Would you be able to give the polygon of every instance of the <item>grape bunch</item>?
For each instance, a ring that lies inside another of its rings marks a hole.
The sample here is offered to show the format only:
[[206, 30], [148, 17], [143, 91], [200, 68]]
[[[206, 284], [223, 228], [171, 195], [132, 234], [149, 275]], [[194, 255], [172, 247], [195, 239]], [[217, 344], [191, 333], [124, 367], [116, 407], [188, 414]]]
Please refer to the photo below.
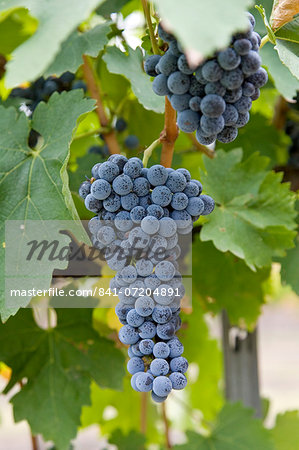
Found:
[[131, 385], [136, 391], [145, 392], [152, 391], [152, 399], [157, 402], [163, 402], [173, 389], [183, 389], [187, 383], [185, 373], [188, 367], [188, 362], [182, 355], [184, 349], [182, 344], [175, 334], [181, 326], [180, 311], [180, 303], [185, 293], [179, 268], [179, 259], [181, 252], [181, 239], [192, 231], [193, 223], [202, 215], [210, 214], [214, 208], [214, 201], [210, 196], [202, 194], [202, 186], [200, 182], [191, 178], [189, 171], [182, 168], [176, 170], [157, 165], [145, 169], [140, 159], [134, 157], [129, 159], [121, 155], [111, 155], [106, 162], [96, 164], [92, 169], [92, 178], [83, 182], [80, 187], [79, 194], [84, 199], [86, 208], [96, 214], [88, 224], [92, 237], [93, 246], [102, 251], [109, 267], [117, 272], [110, 284], [110, 288], [120, 299], [114, 310], [123, 326], [119, 333], [119, 339], [124, 344], [129, 345], [127, 369], [132, 376]]
[[154, 79], [152, 86], [155, 93], [161, 96], [168, 96], [172, 106], [178, 113], [177, 118], [178, 127], [184, 132], [189, 133], [196, 131], [196, 137], [199, 143], [206, 145], [212, 144], [217, 140], [223, 143], [229, 143], [236, 139], [238, 133], [238, 129], [246, 125], [250, 117], [249, 112], [253, 101], [259, 97], [261, 87], [265, 85], [268, 79], [267, 72], [261, 67], [261, 59], [258, 52], [261, 41], [259, 34], [254, 31], [255, 21], [254, 17], [248, 12], [248, 29], [244, 32], [235, 34], [232, 38], [230, 46], [216, 53], [196, 67], [191, 67], [179, 43], [174, 36], [163, 29], [160, 22], [158, 32], [161, 39], [168, 43], [168, 49], [163, 56], [153, 55], [146, 59], [144, 65], [145, 72]]
[[19, 98], [24, 99], [29, 112], [32, 114], [38, 104], [42, 101], [47, 101], [52, 94], [57, 91], [57, 92], [68, 91], [74, 89], [82, 89], [86, 92], [87, 88], [85, 83], [81, 80], [75, 80], [75, 75], [70, 72], [65, 72], [59, 77], [50, 76], [46, 80], [43, 76], [39, 78], [27, 87], [18, 87], [11, 90], [10, 97], [15, 98]]

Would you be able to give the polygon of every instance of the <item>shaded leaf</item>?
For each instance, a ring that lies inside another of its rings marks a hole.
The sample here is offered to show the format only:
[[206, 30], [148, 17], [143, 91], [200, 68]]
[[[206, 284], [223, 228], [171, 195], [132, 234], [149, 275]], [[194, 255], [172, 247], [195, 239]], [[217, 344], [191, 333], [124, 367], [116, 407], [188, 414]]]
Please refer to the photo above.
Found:
[[120, 11], [124, 5], [125, 5], [131, 0], [105, 0], [99, 7], [96, 11], [97, 13], [98, 14], [106, 18], [109, 18], [112, 13]]
[[296, 77], [299, 83], [299, 63], [298, 65], [299, 57], [299, 43], [293, 42], [277, 39], [276, 44], [276, 48], [279, 55], [280, 59], [285, 66], [287, 66], [291, 73]]
[[[217, 49], [221, 49], [230, 43], [231, 35], [235, 32], [246, 28], [248, 24], [245, 12], [254, 3], [250, 0], [231, 0], [228, 7], [227, 3], [220, 0], [209, 2], [204, 2], [189, 0], [182, 2], [178, 0], [166, 0], [160, 1], [156, 0], [155, 3], [161, 19], [164, 20], [177, 37], [185, 49], [192, 49], [197, 50], [202, 56], [209, 56]], [[216, 18], [220, 18], [217, 21], [217, 32], [215, 32], [215, 27], [210, 25], [215, 23]]]
[[142, 67], [143, 59], [142, 54], [139, 48], [135, 50], [129, 47], [128, 50], [128, 55], [115, 47], [108, 47], [103, 59], [106, 63], [109, 71], [115, 74], [119, 74], [125, 76], [131, 83], [131, 87], [139, 102], [147, 109], [160, 113], [164, 112], [164, 97], [160, 97], [153, 93], [150, 79], [144, 72]]
[[62, 44], [59, 52], [56, 56], [54, 60], [47, 69], [44, 76], [47, 76], [53, 74], [60, 76], [64, 71], [76, 72], [78, 68], [83, 62], [83, 54], [95, 57], [103, 50], [108, 41], [107, 35], [110, 30], [110, 23], [103, 23], [84, 33], [80, 33], [76, 31], [69, 36]]
[[276, 450], [271, 440], [269, 431], [263, 428], [261, 420], [253, 418], [253, 410], [246, 409], [239, 404], [226, 404], [221, 411], [214, 426], [212, 428], [210, 436], [205, 437], [193, 431], [187, 431], [188, 443], [174, 446], [174, 449], [183, 450], [230, 450], [235, 449], [250, 450], [254, 449], [265, 450]]
[[277, 38], [286, 40], [299, 43], [299, 17], [296, 17], [296, 18], [279, 29], [275, 34]]
[[[86, 236], [73, 203], [68, 186], [68, 180], [66, 166], [69, 154], [69, 145], [78, 117], [94, 108], [94, 101], [83, 98], [82, 91], [77, 90], [60, 94], [56, 93], [52, 95], [48, 103], [40, 103], [36, 109], [33, 116], [32, 127], [42, 135], [43, 141], [41, 147], [36, 150], [29, 148], [27, 143], [30, 127], [28, 119], [22, 114], [18, 115], [14, 109], [1, 107], [0, 122], [0, 159], [1, 163], [0, 182], [2, 194], [0, 201], [1, 233], [0, 239], [1, 243], [5, 242], [4, 231], [5, 220], [23, 220], [24, 229], [21, 238], [26, 234], [26, 220], [37, 220], [41, 221], [41, 229], [47, 237], [47, 226], [42, 221], [49, 220], [74, 220], [75, 234], [79, 240], [86, 240]], [[60, 262], [56, 261], [42, 261], [39, 268], [42, 278], [38, 280], [33, 278], [27, 278], [23, 289], [48, 289], [54, 267], [65, 268], [66, 261]], [[26, 297], [16, 298], [15, 307], [9, 311], [4, 305], [4, 248], [1, 244], [0, 248], [1, 260], [1, 292], [0, 310], [3, 319], [16, 312], [20, 306], [26, 306], [31, 298]], [[23, 259], [21, 254], [19, 259], [15, 256], [15, 276], [17, 276], [17, 268]], [[15, 189], [15, 180], [19, 180], [18, 189]], [[7, 130], [15, 130], [8, 134]]]
[[90, 383], [92, 379], [100, 386], [107, 387], [120, 388], [124, 373], [123, 358], [119, 350], [115, 349], [112, 342], [99, 336], [92, 328], [92, 309], [57, 309], [57, 327], [47, 330], [39, 328], [33, 320], [32, 310], [26, 309], [0, 327], [0, 359], [12, 368], [12, 378], [7, 389], [26, 377], [28, 380], [25, 386], [12, 399], [15, 420], [20, 421], [26, 419], [29, 423], [33, 434], [41, 433], [45, 439], [54, 441], [60, 450], [68, 450], [71, 439], [75, 436], [79, 425], [82, 406], [90, 403]]
[[294, 229], [296, 225], [294, 219], [296, 215], [294, 208], [294, 195], [290, 192], [288, 184], [281, 184], [282, 174], [266, 170], [269, 160], [256, 154], [241, 162], [242, 158], [242, 150], [238, 149], [228, 152], [218, 151], [213, 161], [204, 156], [204, 161], [207, 173], [202, 172], [202, 180], [206, 190], [214, 199], [218, 205], [215, 210], [208, 218], [208, 222], [204, 224], [200, 237], [204, 241], [212, 240], [215, 246], [221, 251], [229, 251], [245, 261], [248, 266], [252, 268], [271, 265], [271, 259], [275, 256], [283, 256], [286, 249], [293, 247]]
[[86, 0], [83, 2], [75, 2], [72, 0], [65, 0], [62, 2], [59, 0], [44, 1], [28, 0], [3, 0], [0, 5], [0, 11], [4, 11], [10, 8], [15, 8], [20, 6], [28, 8], [32, 16], [38, 20], [39, 24], [37, 31], [18, 47], [14, 50], [12, 59], [7, 63], [7, 68], [6, 83], [8, 87], [13, 87], [20, 84], [25, 81], [33, 81], [44, 72], [59, 51], [60, 45], [81, 22], [88, 18], [89, 14], [104, 0]]

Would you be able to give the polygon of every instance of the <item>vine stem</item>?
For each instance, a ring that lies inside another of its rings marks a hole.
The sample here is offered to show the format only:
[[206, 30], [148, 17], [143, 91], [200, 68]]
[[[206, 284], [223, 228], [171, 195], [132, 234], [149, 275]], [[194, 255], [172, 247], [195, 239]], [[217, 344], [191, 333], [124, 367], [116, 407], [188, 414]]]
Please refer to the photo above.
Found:
[[148, 397], [146, 392], [142, 392], [141, 395], [141, 404], [140, 421], [140, 425], [141, 433], [146, 434], [147, 426], [147, 405]]
[[210, 158], [213, 159], [215, 155], [215, 152], [212, 150], [211, 150], [205, 146], [199, 143], [196, 138], [193, 134], [188, 134], [189, 138], [192, 142], [193, 144], [196, 148], [197, 149], [205, 154]]
[[150, 6], [147, 1], [148, 0], [141, 0], [144, 12], [145, 17], [149, 31], [152, 48], [154, 54], [160, 54], [159, 48], [156, 40], [152, 23], [150, 11]]
[[[97, 106], [96, 110], [99, 120], [101, 127], [105, 128], [109, 126], [109, 121], [106, 114], [102, 101], [101, 96], [101, 92], [97, 77], [93, 67], [92, 62], [88, 56], [83, 55], [83, 69], [84, 75], [87, 85], [92, 97], [96, 100]], [[110, 154], [115, 154], [120, 153], [120, 149], [115, 134], [113, 130], [109, 131], [110, 132], [103, 133], [103, 136], [107, 145], [109, 149]]]
[[167, 167], [171, 167], [174, 150], [175, 142], [178, 137], [178, 128], [176, 122], [176, 111], [172, 107], [167, 97], [165, 97], [165, 117], [164, 128], [160, 136], [160, 139], [162, 143], [161, 161], [160, 161], [163, 166]]
[[143, 166], [146, 167], [147, 167], [148, 161], [151, 156], [153, 151], [160, 143], [160, 138], [156, 140], [144, 151], [143, 162]]
[[169, 429], [169, 424], [166, 411], [166, 406], [164, 401], [161, 406], [162, 406], [162, 414], [165, 430], [165, 444], [167, 449], [169, 449], [172, 447], [170, 442]]
[[262, 38], [261, 42], [260, 47], [261, 50], [262, 48], [266, 43], [270, 41], [269, 37], [270, 36], [266, 35]]

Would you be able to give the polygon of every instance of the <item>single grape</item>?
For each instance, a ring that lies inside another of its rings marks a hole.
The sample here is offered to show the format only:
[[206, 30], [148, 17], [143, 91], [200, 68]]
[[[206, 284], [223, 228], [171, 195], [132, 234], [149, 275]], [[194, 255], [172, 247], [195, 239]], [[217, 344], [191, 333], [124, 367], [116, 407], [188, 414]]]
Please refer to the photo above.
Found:
[[132, 374], [131, 381], [131, 385], [134, 390], [138, 392], [140, 392], [136, 385], [136, 380], [137, 376], [138, 376], [144, 372], [138, 372], [136, 373], [133, 375]]
[[131, 158], [124, 166], [123, 171], [124, 173], [133, 179], [139, 177], [143, 168], [142, 162], [140, 160]]
[[183, 53], [179, 58], [177, 62], [177, 66], [180, 72], [185, 73], [183, 74], [189, 75], [193, 74], [194, 70], [189, 65], [186, 57]]
[[147, 288], [153, 291], [159, 286], [161, 282], [160, 281], [155, 274], [151, 274], [144, 279], [144, 283], [146, 287]]
[[193, 96], [195, 97], [191, 97], [189, 101], [189, 106], [192, 111], [200, 112], [200, 106], [202, 98], [198, 96]]
[[138, 148], [140, 144], [139, 139], [137, 136], [133, 135], [130, 135], [126, 137], [124, 141], [124, 144], [128, 149], [133, 150], [137, 149]]
[[151, 55], [145, 60], [144, 65], [144, 69], [145, 71], [149, 76], [156, 77], [157, 75], [155, 68], [159, 62], [159, 61], [161, 57], [160, 55]]
[[155, 337], [156, 333], [156, 325], [151, 321], [145, 321], [142, 325], [138, 327], [138, 330], [140, 338], [145, 339], [151, 339]]
[[150, 237], [145, 233], [143, 231], [140, 227], [137, 227], [130, 231], [128, 238], [130, 245], [135, 249], [142, 249], [147, 247], [149, 243], [150, 239]]
[[156, 358], [166, 358], [168, 357], [170, 353], [170, 350], [169, 345], [163, 342], [159, 342], [155, 344], [153, 348], [153, 353]]
[[102, 201], [99, 200], [94, 197], [93, 196], [92, 194], [88, 194], [85, 198], [85, 206], [88, 210], [92, 212], [97, 213], [102, 209]]
[[122, 343], [127, 345], [134, 344], [139, 340], [139, 335], [135, 328], [132, 327], [128, 325], [125, 325], [120, 329], [119, 334], [119, 338]]
[[159, 396], [152, 391], [151, 396], [153, 401], [157, 403], [163, 403], [167, 398], [167, 396]]
[[200, 121], [200, 125], [203, 131], [206, 133], [210, 136], [220, 133], [224, 127], [224, 120], [223, 116], [221, 116], [217, 118], [211, 118], [204, 116], [202, 116]]
[[170, 92], [169, 88], [168, 87], [168, 77], [163, 74], [158, 74], [160, 75], [157, 75], [152, 84], [152, 88], [155, 94], [161, 96], [165, 96], [169, 94]]
[[170, 190], [167, 186], [158, 186], [153, 189], [153, 190], [151, 194], [151, 198], [153, 203], [160, 206], [164, 207], [170, 204], [172, 198], [172, 194]]
[[[177, 226], [177, 228], [187, 228], [190, 224], [192, 227], [192, 220], [190, 215], [186, 210], [180, 211], [175, 210], [171, 212], [171, 217], [175, 222]], [[160, 226], [160, 231], [161, 229], [161, 224]]]
[[88, 91], [87, 90], [87, 88], [86, 83], [81, 80], [77, 80], [72, 83], [72, 90], [79, 89], [83, 89], [84, 92]]
[[106, 210], [110, 212], [115, 212], [119, 210], [121, 205], [121, 197], [116, 194], [112, 193], [111, 193], [109, 197], [108, 197], [103, 201], [103, 205]]
[[127, 313], [126, 318], [128, 325], [129, 325], [133, 327], [138, 327], [143, 324], [144, 321], [144, 317], [140, 316], [137, 312], [136, 309], [132, 309]]
[[267, 83], [268, 79], [268, 75], [265, 69], [263, 68], [259, 68], [255, 73], [249, 76], [246, 80], [254, 85], [255, 88], [259, 88], [263, 86]]
[[136, 386], [140, 392], [148, 392], [152, 390], [154, 378], [150, 373], [146, 372], [147, 373], [141, 373], [137, 376], [135, 381], [136, 385]]
[[236, 108], [232, 105], [228, 103], [226, 106], [223, 116], [225, 122], [225, 126], [231, 126], [235, 125], [238, 119], [238, 112]]
[[228, 48], [224, 50], [219, 52], [217, 58], [219, 65], [224, 69], [228, 71], [230, 71], [237, 68], [240, 64], [241, 60], [240, 56], [231, 48]]
[[146, 277], [152, 274], [153, 270], [153, 265], [151, 261], [147, 259], [143, 258], [136, 261], [136, 269], [139, 276]]
[[141, 229], [146, 233], [150, 235], [156, 234], [158, 231], [160, 226], [159, 221], [158, 219], [152, 216], [148, 216], [141, 220]]
[[158, 68], [160, 73], [166, 75], [164, 76], [169, 76], [169, 75], [177, 70], [178, 64], [177, 66], [178, 59], [176, 56], [171, 53], [172, 52], [167, 51], [160, 59], [157, 65]]
[[204, 85], [208, 83], [208, 79], [207, 81], [206, 79], [203, 75], [202, 70], [202, 66], [200, 66], [196, 69], [195, 74], [196, 79], [200, 84]]
[[252, 96], [255, 92], [255, 86], [251, 83], [247, 81], [245, 81], [242, 86], [242, 92], [243, 96], [248, 96], [248, 97]]
[[169, 371], [169, 365], [167, 361], [165, 359], [161, 358], [156, 358], [151, 362], [150, 366], [150, 370], [151, 372], [155, 377], [163, 375], [167, 375]]
[[139, 205], [139, 198], [136, 194], [131, 192], [132, 193], [127, 194], [120, 197], [121, 205], [125, 210], [130, 211], [135, 207]]
[[211, 213], [214, 210], [215, 204], [214, 200], [209, 196], [207, 195], [201, 195], [200, 197], [201, 199], [204, 203], [204, 211], [200, 214], [203, 215], [207, 215]]
[[198, 113], [190, 109], [186, 109], [186, 110], [179, 112], [177, 118], [178, 127], [183, 131], [187, 133], [189, 133], [194, 132], [197, 128], [199, 124], [200, 117]]
[[147, 209], [148, 206], [152, 204], [151, 199], [151, 194], [149, 194], [144, 196], [143, 196], [139, 198], [139, 206], [141, 206], [146, 209]]
[[169, 378], [172, 384], [172, 388], [176, 390], [181, 390], [185, 388], [187, 384], [187, 379], [184, 374], [183, 374], [179, 372], [174, 372], [170, 374]]
[[144, 196], [148, 194], [150, 190], [150, 186], [149, 182], [146, 178], [142, 177], [137, 177], [139, 178], [135, 178], [133, 182], [133, 192], [139, 197]]
[[192, 216], [197, 216], [201, 215], [204, 209], [204, 204], [200, 197], [192, 197], [188, 199], [188, 205], [186, 209], [187, 212]]
[[173, 372], [177, 372], [184, 373], [187, 371], [188, 367], [188, 363], [185, 357], [179, 356], [180, 357], [173, 358], [170, 362], [170, 367]]
[[94, 216], [88, 223], [88, 228], [90, 232], [94, 235], [96, 235], [98, 231], [103, 225], [102, 221], [100, 220], [98, 216]]
[[250, 97], [244, 96], [234, 103], [234, 105], [238, 112], [244, 114], [250, 110], [252, 105], [252, 101]]
[[[220, 81], [223, 86], [227, 89], [232, 90], [238, 89], [242, 85], [244, 78], [242, 71], [238, 68], [230, 71], [225, 71], [221, 80]], [[225, 101], [225, 97], [224, 95], [224, 99]]]
[[116, 238], [115, 232], [113, 228], [109, 226], [104, 226], [100, 228], [97, 234], [97, 239], [103, 244], [107, 246], [108, 245], [112, 243]]
[[168, 177], [168, 174], [165, 168], [161, 165], [155, 165], [151, 167], [150, 167], [147, 174], [148, 181], [150, 182], [152, 186], [157, 186], [164, 185]]
[[141, 223], [141, 221], [146, 215], [146, 211], [144, 207], [140, 206], [135, 206], [130, 212], [130, 217], [133, 222], [137, 224]]
[[169, 322], [165, 324], [158, 324], [156, 328], [158, 337], [164, 340], [169, 340], [173, 337], [175, 333], [175, 329], [173, 324], [170, 322]]
[[[181, 192], [177, 193], [175, 193], [172, 198], [171, 205], [173, 209], [178, 210], [183, 210], [187, 208], [188, 204], [188, 199], [187, 195]], [[197, 187], [196, 184], [195, 187]]]
[[250, 40], [246, 39], [239, 39], [235, 41], [233, 45], [234, 46], [234, 50], [240, 55], [242, 56], [247, 55], [252, 48], [252, 44], [251, 44]]
[[171, 172], [168, 176], [167, 183], [166, 181], [166, 186], [174, 193], [178, 192], [182, 192], [185, 188], [187, 183], [185, 176], [181, 173], [177, 171], [173, 172]]
[[259, 54], [254, 51], [251, 50], [248, 54], [242, 57], [242, 65], [241, 63], [242, 70], [244, 74], [249, 75], [253, 74], [260, 68], [261, 64], [261, 59], [259, 55]]
[[168, 261], [163, 261], [156, 265], [155, 272], [156, 276], [163, 282], [171, 280], [174, 276], [175, 272], [175, 269], [172, 263]]
[[[177, 229], [177, 225], [174, 219], [169, 217], [163, 217], [160, 221], [160, 228], [159, 233], [162, 237], [167, 238], [171, 237], [172, 236], [176, 233]], [[167, 247], [167, 243], [166, 241], [166, 245]]]
[[146, 213], [148, 216], [152, 216], [157, 218], [158, 219], [162, 218], [164, 214], [163, 208], [161, 206], [152, 204], [154, 205], [149, 205], [146, 210]]
[[[188, 75], [184, 74], [179, 71], [176, 71], [169, 76], [167, 82], [168, 89], [174, 94], [184, 94], [188, 92], [190, 85], [190, 78]], [[157, 80], [158, 76], [157, 78], [154, 80]]]
[[115, 312], [117, 316], [120, 320], [125, 320], [128, 314], [132, 309], [133, 308], [127, 305], [128, 304], [124, 304], [120, 302], [116, 305], [115, 310]]
[[99, 200], [103, 200], [107, 198], [110, 195], [111, 191], [111, 186], [109, 182], [103, 179], [97, 179], [92, 183], [91, 188], [91, 193], [95, 198]]
[[210, 94], [214, 94], [222, 97], [224, 96], [226, 92], [226, 88], [218, 81], [216, 82], [210, 82], [206, 84], [204, 90], [206, 95]]
[[251, 97], [252, 101], [253, 101], [257, 100], [260, 96], [260, 91], [258, 87], [257, 89], [256, 87], [255, 92]]
[[127, 364], [127, 369], [129, 373], [133, 375], [134, 374], [138, 372], [142, 372], [144, 369], [144, 364], [143, 360], [139, 357], [134, 357], [130, 359], [129, 360]]
[[196, 138], [199, 143], [203, 145], [209, 145], [215, 142], [217, 136], [215, 135], [213, 135], [207, 136], [200, 127], [199, 127], [196, 132]]
[[202, 74], [205, 79], [210, 82], [216, 82], [220, 80], [222, 76], [223, 72], [222, 68], [219, 65], [215, 59], [208, 61], [202, 66]]
[[109, 182], [112, 182], [114, 179], [119, 173], [119, 167], [114, 163], [110, 161], [105, 161], [107, 162], [102, 163], [98, 170], [99, 177]]
[[153, 382], [153, 393], [160, 397], [164, 397], [168, 395], [171, 392], [172, 388], [172, 384], [170, 380], [165, 376], [159, 376], [155, 378]]
[[170, 358], [174, 358], [178, 357], [182, 355], [184, 351], [184, 347], [183, 345], [177, 337], [174, 338], [168, 341], [167, 345], [168, 345], [170, 352], [169, 354]]
[[142, 317], [146, 317], [151, 315], [153, 311], [155, 305], [153, 299], [147, 296], [143, 296], [138, 298], [135, 303], [135, 308], [138, 314], [142, 316]]
[[228, 103], [233, 103], [237, 101], [237, 100], [241, 98], [242, 94], [242, 89], [241, 87], [236, 89], [231, 90], [227, 90], [223, 98]]
[[174, 36], [166, 31], [164, 29], [161, 23], [161, 21], [158, 26], [158, 33], [160, 38], [164, 41], [169, 43], [174, 40], [175, 40]]
[[250, 116], [249, 112], [247, 112], [244, 114], [239, 113], [238, 115], [238, 119], [235, 125], [238, 128], [240, 128], [246, 125], [248, 122], [250, 118]]
[[225, 143], [229, 143], [235, 140], [238, 134], [238, 130], [237, 127], [230, 126], [226, 126], [219, 134], [218, 132], [217, 138], [220, 142]]
[[100, 177], [99, 176], [98, 171], [100, 167], [102, 164], [103, 163], [98, 163], [94, 165], [91, 170], [92, 176], [92, 177], [96, 179]]
[[172, 312], [169, 306], [165, 305], [156, 305], [154, 309], [152, 315], [153, 320], [157, 323], [162, 324], [166, 323], [170, 320], [172, 316]]
[[155, 344], [154, 344], [153, 340], [149, 339], [143, 339], [145, 340], [141, 340], [139, 344], [139, 348], [142, 354], [143, 353], [144, 355], [148, 355], [152, 354], [153, 350]]
[[91, 184], [90, 181], [85, 181], [80, 185], [79, 190], [79, 194], [81, 198], [85, 199], [90, 192], [91, 188]]
[[217, 118], [222, 115], [225, 109], [226, 104], [222, 97], [214, 94], [209, 94], [204, 97], [201, 102], [201, 110], [204, 115], [210, 118]]
[[135, 358], [136, 356], [140, 358], [144, 356], [143, 355], [139, 348], [139, 342], [141, 341], [138, 341], [138, 342], [134, 344], [130, 347]]
[[116, 177], [113, 181], [112, 186], [115, 193], [119, 195], [126, 195], [130, 193], [132, 191], [133, 185], [132, 179], [128, 176], [124, 174], [121, 174]]
[[186, 93], [186, 94], [179, 95], [173, 94], [171, 98], [171, 104], [173, 108], [177, 111], [183, 111], [189, 108], [189, 102], [191, 98], [192, 98], [190, 94]]
[[181, 50], [180, 50], [178, 42], [175, 40], [174, 40], [169, 43], [169, 52], [177, 57], [177, 58], [181, 56]]

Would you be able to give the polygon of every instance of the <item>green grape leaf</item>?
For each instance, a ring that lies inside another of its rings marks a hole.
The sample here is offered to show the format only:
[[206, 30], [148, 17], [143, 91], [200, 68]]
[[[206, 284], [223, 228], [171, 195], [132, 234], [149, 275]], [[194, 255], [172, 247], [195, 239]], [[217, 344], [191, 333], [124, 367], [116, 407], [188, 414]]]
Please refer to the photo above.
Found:
[[72, 0], [66, 0], [62, 2], [59, 0], [44, 1], [30, 0], [3, 0], [0, 5], [0, 12], [11, 8], [22, 7], [28, 8], [32, 16], [38, 20], [39, 24], [36, 32], [14, 50], [11, 60], [7, 64], [6, 81], [7, 87], [13, 87], [27, 81], [32, 81], [42, 74], [53, 60], [59, 51], [61, 45], [65, 40], [81, 22], [88, 18], [92, 11], [101, 4], [103, 0], [86, 0], [83, 2], [75, 2]]
[[97, 8], [96, 13], [106, 18], [110, 18], [111, 13], [119, 12], [130, 0], [106, 0]]
[[[118, 392], [112, 389], [103, 389], [97, 386], [95, 382], [91, 384], [91, 406], [84, 406], [82, 410], [81, 422], [83, 427], [85, 427], [95, 423], [99, 424], [103, 434], [110, 434], [116, 429], [120, 429], [124, 434], [128, 434], [133, 430], [140, 431], [140, 419], [142, 406], [141, 403], [140, 393], [133, 390], [130, 381], [131, 376], [127, 374], [124, 380], [123, 388], [122, 392]], [[150, 440], [151, 443], [160, 443], [161, 435], [156, 427], [157, 411], [155, 404], [148, 398], [146, 411], [147, 417], [147, 428], [146, 435]], [[110, 417], [104, 413], [107, 406], [112, 407], [114, 414]], [[128, 405], [135, 405], [131, 409], [128, 415]]]
[[71, 438], [75, 437], [79, 425], [82, 406], [90, 403], [90, 384], [93, 379], [99, 386], [120, 389], [124, 372], [123, 364], [124, 359], [120, 351], [115, 348], [112, 342], [99, 336], [92, 326], [92, 309], [60, 309], [56, 310], [57, 316], [57, 327], [49, 329], [40, 329], [33, 320], [32, 310], [24, 309], [15, 318], [10, 318], [6, 324], [0, 326], [0, 360], [12, 368], [12, 378], [6, 390], [26, 377], [28, 381], [23, 387], [13, 398], [14, 416], [16, 421], [27, 420], [34, 434], [41, 433], [45, 439], [54, 441], [60, 450], [68, 450]]
[[296, 215], [294, 208], [295, 196], [290, 192], [288, 184], [281, 184], [282, 174], [271, 172], [266, 169], [269, 162], [268, 158], [260, 156], [256, 153], [242, 162], [242, 149], [236, 149], [227, 153], [223, 151], [218, 151], [216, 157], [212, 160], [204, 156], [204, 161], [207, 172], [201, 171], [203, 184], [206, 190], [214, 199], [217, 206], [204, 225], [201, 234], [201, 239], [205, 241], [212, 240], [217, 249], [223, 252], [229, 251], [238, 257], [245, 260], [246, 264], [253, 269], [271, 265], [273, 256], [284, 256], [285, 250], [293, 246], [294, 230], [296, 226], [294, 219]]
[[275, 47], [278, 53], [279, 57], [282, 62], [290, 71], [297, 79], [299, 83], [299, 66], [298, 62], [299, 56], [299, 43], [295, 42], [291, 42], [283, 40], [277, 39]]
[[[192, 366], [197, 365], [198, 369], [198, 375], [196, 378], [189, 376], [188, 383], [185, 391], [188, 398], [188, 404], [192, 406], [195, 410], [200, 410], [206, 420], [213, 420], [223, 405], [223, 398], [222, 391], [220, 387], [223, 372], [222, 361], [222, 354], [217, 341], [209, 336], [209, 330], [204, 317], [204, 311], [198, 299], [197, 288], [196, 275], [193, 279], [193, 293], [192, 310], [186, 309], [181, 315], [183, 325], [178, 334], [178, 335], [184, 346], [184, 355]], [[191, 426], [190, 420], [190, 416], [187, 410], [184, 417], [181, 413], [178, 419], [178, 423], [175, 423], [175, 428], [182, 428], [188, 420], [187, 426]], [[195, 257], [195, 252], [197, 252], [197, 246], [194, 247], [193, 254], [193, 273], [197, 273], [198, 266]], [[176, 395], [175, 391], [172, 395]]]
[[280, 29], [276, 31], [275, 35], [277, 38], [293, 42], [299, 43], [299, 17], [297, 16], [290, 22], [281, 27]]
[[255, 449], [264, 450], [275, 450], [269, 431], [264, 428], [261, 421], [253, 417], [253, 410], [242, 407], [241, 404], [231, 404], [227, 403], [220, 412], [209, 436], [205, 437], [193, 431], [187, 431], [188, 443], [181, 445], [177, 445], [173, 447], [176, 450], [230, 450], [234, 449], [251, 450]]
[[152, 90], [150, 77], [144, 73], [142, 66], [143, 58], [141, 50], [137, 47], [136, 51], [129, 47], [127, 54], [115, 47], [108, 47], [103, 59], [106, 62], [108, 70], [113, 73], [122, 75], [130, 81], [132, 89], [139, 102], [147, 109], [160, 113], [164, 113], [164, 97], [157, 96]]
[[84, 54], [95, 57], [103, 50], [108, 41], [108, 37], [107, 36], [110, 31], [110, 25], [108, 22], [99, 25], [84, 33], [74, 32], [62, 43], [61, 48], [54, 60], [47, 69], [45, 73], [45, 77], [52, 74], [61, 75], [64, 71], [76, 72], [78, 68], [83, 62], [82, 56]]
[[[69, 146], [78, 118], [93, 109], [95, 101], [83, 98], [83, 93], [79, 90], [69, 92], [57, 93], [52, 95], [48, 103], [40, 103], [33, 114], [32, 128], [41, 134], [43, 141], [36, 150], [32, 150], [27, 144], [30, 127], [29, 122], [23, 113], [18, 115], [14, 108], [6, 109], [1, 105], [0, 124], [0, 163], [1, 167], [0, 180], [2, 195], [0, 201], [0, 214], [1, 218], [0, 237], [0, 257], [1, 289], [0, 312], [4, 320], [17, 311], [20, 306], [26, 306], [31, 298], [25, 297], [16, 298], [16, 303], [13, 309], [6, 308], [4, 300], [4, 263], [5, 221], [12, 220], [22, 220], [24, 225], [23, 236], [26, 232], [26, 220], [39, 220], [45, 236], [47, 236], [47, 227], [42, 220], [73, 220], [74, 232], [78, 239], [86, 241], [87, 236], [81, 224], [68, 187], [68, 178], [66, 168], [69, 155]], [[28, 277], [22, 289], [46, 289], [50, 286], [53, 268], [65, 268], [66, 261], [48, 261], [41, 261], [38, 270], [41, 278]], [[21, 262], [16, 254], [15, 259], [16, 269]], [[14, 189], [17, 180], [22, 180], [18, 185], [18, 189]], [[7, 130], [14, 130], [11, 134]]]
[[109, 439], [109, 443], [116, 445], [119, 450], [144, 450], [145, 440], [145, 439], [144, 435], [134, 430], [129, 432], [127, 435], [123, 434], [122, 430], [118, 429], [115, 429], [111, 435]]
[[[225, 145], [225, 151], [240, 147], [243, 148], [244, 158], [250, 157], [252, 150], [257, 151], [262, 155], [268, 157], [271, 163], [271, 166], [282, 165], [286, 163], [288, 158], [288, 147], [290, 144], [290, 138], [282, 131], [275, 128], [272, 123], [272, 120], [259, 113], [252, 114], [249, 123], [244, 127], [239, 129], [239, 133], [237, 139], [232, 143]], [[216, 149], [223, 148], [223, 144], [217, 143]]]
[[280, 260], [281, 266], [281, 275], [282, 281], [290, 285], [296, 294], [299, 295], [299, 279], [298, 272], [299, 250], [299, 234], [297, 234], [295, 242], [295, 247], [292, 249], [287, 251], [287, 255]]
[[198, 296], [204, 303], [205, 309], [215, 314], [220, 313], [222, 309], [226, 309], [232, 324], [246, 324], [247, 328], [253, 329], [258, 318], [261, 312], [261, 308], [264, 302], [264, 296], [262, 283], [267, 280], [270, 274], [270, 268], [263, 269], [256, 272], [251, 271], [245, 263], [228, 252], [224, 253], [217, 250], [211, 242], [201, 242], [198, 238], [193, 245], [193, 273], [197, 273], [193, 280], [193, 285], [195, 289], [195, 296]]
[[174, 33], [177, 37], [184, 48], [198, 51], [203, 56], [209, 56], [216, 50], [224, 47], [229, 44], [233, 33], [247, 28], [248, 24], [245, 12], [254, 3], [250, 0], [232, 0], [228, 8], [226, 3], [221, 0], [210, 2], [204, 2], [189, 0], [182, 2], [178, 0], [156, 0], [155, 4], [160, 16]]
[[292, 102], [294, 97], [296, 97], [299, 86], [299, 81], [281, 61], [275, 48], [269, 42], [261, 49], [261, 56], [263, 63], [263, 65], [267, 67], [269, 73], [277, 89], [287, 100]]
[[275, 450], [294, 450], [298, 446], [299, 438], [299, 411], [288, 411], [284, 413], [277, 415], [275, 427], [271, 430], [271, 434], [275, 445]]
[[2, 13], [0, 17], [0, 54], [5, 55], [9, 55], [17, 47], [32, 35], [35, 31], [37, 27], [37, 21], [31, 17], [26, 9], [22, 8], [10, 10], [6, 13]]

